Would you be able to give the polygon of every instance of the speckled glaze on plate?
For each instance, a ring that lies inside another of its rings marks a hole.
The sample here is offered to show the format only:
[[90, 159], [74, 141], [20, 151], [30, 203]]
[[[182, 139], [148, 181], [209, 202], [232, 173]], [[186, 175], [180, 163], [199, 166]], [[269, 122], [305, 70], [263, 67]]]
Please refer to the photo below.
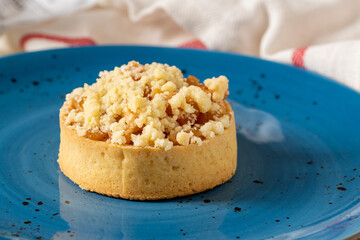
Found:
[[[206, 51], [149, 47], [109, 46], [66, 49], [23, 54], [0, 58], [0, 235], [5, 239], [209, 239], [342, 239], [356, 233], [360, 228], [359, 214], [360, 134], [360, 95], [349, 89], [323, 77], [295, 68], [244, 56]], [[58, 111], [64, 100], [64, 96], [74, 88], [94, 82], [99, 71], [112, 69], [133, 59], [145, 63], [154, 61], [176, 65], [183, 70], [185, 75], [192, 74], [202, 79], [225, 74], [230, 80], [230, 101], [235, 112], [238, 132], [238, 168], [234, 177], [224, 185], [200, 194], [165, 201], [145, 202], [122, 200], [83, 191], [60, 172], [57, 163], [59, 140]]]

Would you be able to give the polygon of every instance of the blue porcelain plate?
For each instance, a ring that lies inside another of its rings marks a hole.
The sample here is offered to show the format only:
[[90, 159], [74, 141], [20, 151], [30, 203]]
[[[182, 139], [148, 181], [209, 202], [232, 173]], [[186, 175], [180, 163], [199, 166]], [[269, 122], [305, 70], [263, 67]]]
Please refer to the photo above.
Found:
[[[353, 91], [326, 78], [292, 67], [238, 55], [206, 51], [149, 47], [109, 46], [65, 49], [22, 54], [0, 58], [0, 235], [5, 239], [297, 239], [342, 239], [360, 231], [360, 204], [359, 200], [360, 166], [360, 95]], [[85, 83], [93, 83], [101, 70], [110, 70], [133, 59], [145, 63], [156, 61], [178, 66], [185, 75], [192, 74], [202, 79], [225, 74], [230, 80], [230, 101], [235, 112], [238, 132], [238, 168], [234, 177], [226, 183], [212, 190], [191, 196], [163, 201], [143, 202], [118, 199], [83, 191], [60, 172], [57, 163], [59, 140], [58, 111], [64, 100], [65, 94]]]

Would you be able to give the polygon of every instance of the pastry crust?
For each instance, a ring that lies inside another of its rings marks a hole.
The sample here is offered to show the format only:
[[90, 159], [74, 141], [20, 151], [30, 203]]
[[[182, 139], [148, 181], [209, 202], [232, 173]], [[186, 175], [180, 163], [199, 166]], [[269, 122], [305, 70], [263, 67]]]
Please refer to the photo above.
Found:
[[78, 136], [75, 130], [68, 127], [60, 115], [61, 141], [58, 163], [63, 173], [82, 188], [91, 191], [110, 196], [136, 200], [153, 200], [166, 199], [198, 193], [215, 187], [229, 180], [235, 174], [237, 163], [237, 146], [235, 120], [231, 110], [230, 127], [225, 129], [224, 133], [216, 136], [212, 139], [203, 141], [203, 145], [192, 144], [185, 146], [175, 146], [167, 151], [153, 147], [139, 147], [119, 145], [103, 141], [97, 141], [84, 137]]

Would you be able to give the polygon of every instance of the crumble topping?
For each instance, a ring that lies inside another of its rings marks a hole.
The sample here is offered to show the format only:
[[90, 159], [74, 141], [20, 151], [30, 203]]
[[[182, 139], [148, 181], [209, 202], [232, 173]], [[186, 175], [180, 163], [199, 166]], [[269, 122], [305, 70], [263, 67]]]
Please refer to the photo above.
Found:
[[228, 94], [228, 79], [224, 76], [210, 78], [205, 80], [203, 85], [195, 76], [184, 77], [181, 71], [177, 67], [158, 63], [147, 64], [143, 65], [134, 60], [125, 65], [116, 68], [112, 71], [106, 71], [100, 72], [96, 83], [91, 85], [85, 84], [83, 88], [76, 88], [71, 93], [66, 95], [66, 101], [60, 110], [61, 120], [70, 128], [76, 130], [77, 134], [98, 141], [106, 141], [116, 144], [142, 147], [149, 146], [168, 150], [177, 145], [202, 144], [204, 140], [213, 138], [217, 135], [222, 134], [230, 125], [231, 114], [229, 105], [224, 99]]

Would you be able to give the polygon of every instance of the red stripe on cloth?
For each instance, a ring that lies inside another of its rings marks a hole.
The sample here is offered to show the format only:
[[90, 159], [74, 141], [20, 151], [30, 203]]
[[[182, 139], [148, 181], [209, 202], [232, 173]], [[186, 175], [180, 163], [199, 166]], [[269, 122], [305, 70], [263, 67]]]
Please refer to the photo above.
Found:
[[20, 41], [20, 45], [23, 50], [25, 45], [29, 40], [36, 39], [42, 39], [64, 43], [70, 46], [77, 46], [92, 45], [96, 45], [96, 42], [90, 38], [75, 38], [63, 37], [55, 35], [44, 34], [40, 33], [30, 33], [23, 36]]
[[181, 48], [192, 48], [203, 49], [207, 49], [206, 45], [199, 40], [191, 40], [193, 41], [186, 42], [178, 46]]
[[295, 49], [292, 55], [292, 64], [297, 67], [299, 67], [305, 69], [304, 63], [304, 59], [305, 51], [306, 51], [308, 47], [301, 47], [303, 48], [299, 48]]

